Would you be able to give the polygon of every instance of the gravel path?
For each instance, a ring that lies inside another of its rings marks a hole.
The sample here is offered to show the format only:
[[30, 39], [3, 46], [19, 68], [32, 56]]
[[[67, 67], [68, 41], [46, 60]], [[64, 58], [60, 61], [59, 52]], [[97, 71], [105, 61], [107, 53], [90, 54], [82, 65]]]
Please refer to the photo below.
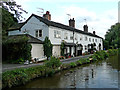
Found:
[[[2, 64], [2, 72], [9, 71], [7, 70], [12, 70], [18, 68], [26, 68], [36, 66], [43, 65], [43, 62], [39, 63], [26, 65], [22, 64]], [[91, 53], [90, 55], [82, 56], [75, 57], [66, 59], [62, 59], [61, 62], [63, 63], [67, 63], [74, 62], [80, 59], [81, 58], [86, 58], [92, 55]]]

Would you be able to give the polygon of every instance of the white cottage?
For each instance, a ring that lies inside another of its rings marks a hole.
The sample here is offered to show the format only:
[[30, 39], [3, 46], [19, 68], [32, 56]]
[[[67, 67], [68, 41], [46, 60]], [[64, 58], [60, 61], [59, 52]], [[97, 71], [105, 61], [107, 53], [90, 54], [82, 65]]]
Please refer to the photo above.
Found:
[[[49, 37], [50, 40], [53, 45], [53, 56], [59, 57], [60, 55], [61, 57], [61, 52], [60, 45], [61, 47], [61, 42], [64, 42], [65, 45], [64, 52], [66, 56], [77, 56], [82, 55], [82, 53], [86, 52], [90, 52], [90, 53], [94, 50], [92, 49], [99, 50], [103, 50], [103, 41], [101, 37], [95, 34], [95, 30], [93, 33], [89, 33], [88, 30], [88, 26], [86, 25], [83, 26], [83, 31], [75, 28], [75, 22], [74, 18], [69, 20], [69, 25], [70, 26], [66, 25], [52, 21], [51, 20], [51, 16], [48, 10], [46, 13], [46, 14], [43, 15], [43, 17], [38, 16], [34, 14], [33, 14], [23, 23], [18, 24], [16, 28], [12, 27], [9, 29], [8, 34], [9, 35], [28, 34], [35, 38], [40, 39], [38, 40], [44, 41], [44, 40], [46, 36]], [[32, 53], [36, 55], [34, 51], [34, 48], [38, 48], [43, 49], [38, 46], [40, 45], [33, 45], [35, 46], [31, 49], [33, 50]], [[37, 52], [37, 53], [41, 53], [41, 50]]]

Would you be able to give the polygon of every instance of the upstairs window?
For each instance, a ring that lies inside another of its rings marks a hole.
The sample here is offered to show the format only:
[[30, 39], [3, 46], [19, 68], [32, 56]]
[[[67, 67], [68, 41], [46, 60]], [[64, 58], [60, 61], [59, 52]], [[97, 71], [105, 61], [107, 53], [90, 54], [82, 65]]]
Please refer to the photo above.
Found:
[[94, 38], [93, 41], [94, 43]]
[[97, 42], [97, 39], [95, 39], [95, 42]]
[[61, 32], [59, 31], [54, 30], [54, 37], [57, 38], [61, 38]]
[[42, 30], [37, 30], [36, 33], [36, 37], [42, 37]]
[[71, 33], [70, 38], [70, 40], [73, 40], [73, 35]]
[[68, 33], [64, 33], [64, 39], [68, 39]]
[[90, 43], [91, 42], [91, 38], [89, 38]]
[[85, 37], [85, 41], [87, 41], [87, 37]]

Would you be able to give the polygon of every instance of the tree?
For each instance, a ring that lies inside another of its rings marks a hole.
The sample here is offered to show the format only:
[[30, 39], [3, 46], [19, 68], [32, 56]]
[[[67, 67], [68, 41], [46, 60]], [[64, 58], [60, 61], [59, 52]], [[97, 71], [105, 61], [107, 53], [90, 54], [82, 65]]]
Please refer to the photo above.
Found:
[[47, 57], [47, 61], [49, 57], [52, 56], [52, 50], [53, 46], [50, 41], [48, 37], [46, 37], [44, 41], [43, 48], [44, 46], [44, 55], [48, 56]]
[[29, 13], [25, 11], [21, 6], [22, 5], [18, 5], [14, 0], [4, 1], [4, 0], [0, 2], [0, 4], [2, 7], [3, 8], [12, 13], [13, 13], [15, 18], [17, 18], [18, 21], [22, 21], [22, 17], [23, 19], [22, 14], [23, 13]]
[[7, 31], [5, 31], [9, 29], [9, 27], [10, 27], [16, 23], [21, 22], [23, 17], [22, 16], [23, 11], [24, 13], [28, 13], [26, 11], [22, 9], [21, 5], [15, 4], [17, 3], [13, 0], [9, 0], [9, 2], [2, 1], [1, 0], [0, 5], [3, 7], [1, 8], [0, 9], [2, 12], [2, 35], [3, 39], [6, 38], [7, 34]]
[[18, 20], [14, 17], [15, 16], [6, 10], [7, 9], [2, 8], [2, 36], [6, 36], [7, 35], [7, 31], [5, 30], [9, 30], [7, 29], [13, 25], [13, 24], [18, 23]]
[[61, 42], [61, 56], [64, 56], [64, 52], [65, 44], [64, 42]]
[[[115, 25], [112, 25], [110, 29], [109, 28], [105, 35], [104, 45], [104, 49], [105, 48], [108, 49], [112, 47], [115, 48], [120, 48], [120, 23], [116, 23]], [[108, 47], [109, 48], [107, 48], [107, 47]]]

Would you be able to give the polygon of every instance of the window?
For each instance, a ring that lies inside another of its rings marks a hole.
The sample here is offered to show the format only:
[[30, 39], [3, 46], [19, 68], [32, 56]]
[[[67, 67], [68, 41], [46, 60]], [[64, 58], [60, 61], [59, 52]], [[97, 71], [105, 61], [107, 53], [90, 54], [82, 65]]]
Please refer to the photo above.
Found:
[[91, 42], [91, 38], [89, 38], [90, 43]]
[[82, 37], [80, 37], [80, 40], [82, 40]]
[[42, 30], [37, 30], [36, 33], [36, 37], [42, 37]]
[[101, 43], [101, 38], [100, 41]]
[[64, 39], [68, 39], [68, 33], [64, 33]]
[[61, 38], [61, 32], [60, 31], [56, 31], [55, 29], [54, 33], [54, 37], [57, 38]]
[[97, 42], [97, 39], [94, 40]]
[[87, 41], [87, 37], [85, 37], [85, 41]]
[[73, 40], [73, 34], [70, 35], [70, 40]]
[[93, 41], [94, 43], [94, 38]]

